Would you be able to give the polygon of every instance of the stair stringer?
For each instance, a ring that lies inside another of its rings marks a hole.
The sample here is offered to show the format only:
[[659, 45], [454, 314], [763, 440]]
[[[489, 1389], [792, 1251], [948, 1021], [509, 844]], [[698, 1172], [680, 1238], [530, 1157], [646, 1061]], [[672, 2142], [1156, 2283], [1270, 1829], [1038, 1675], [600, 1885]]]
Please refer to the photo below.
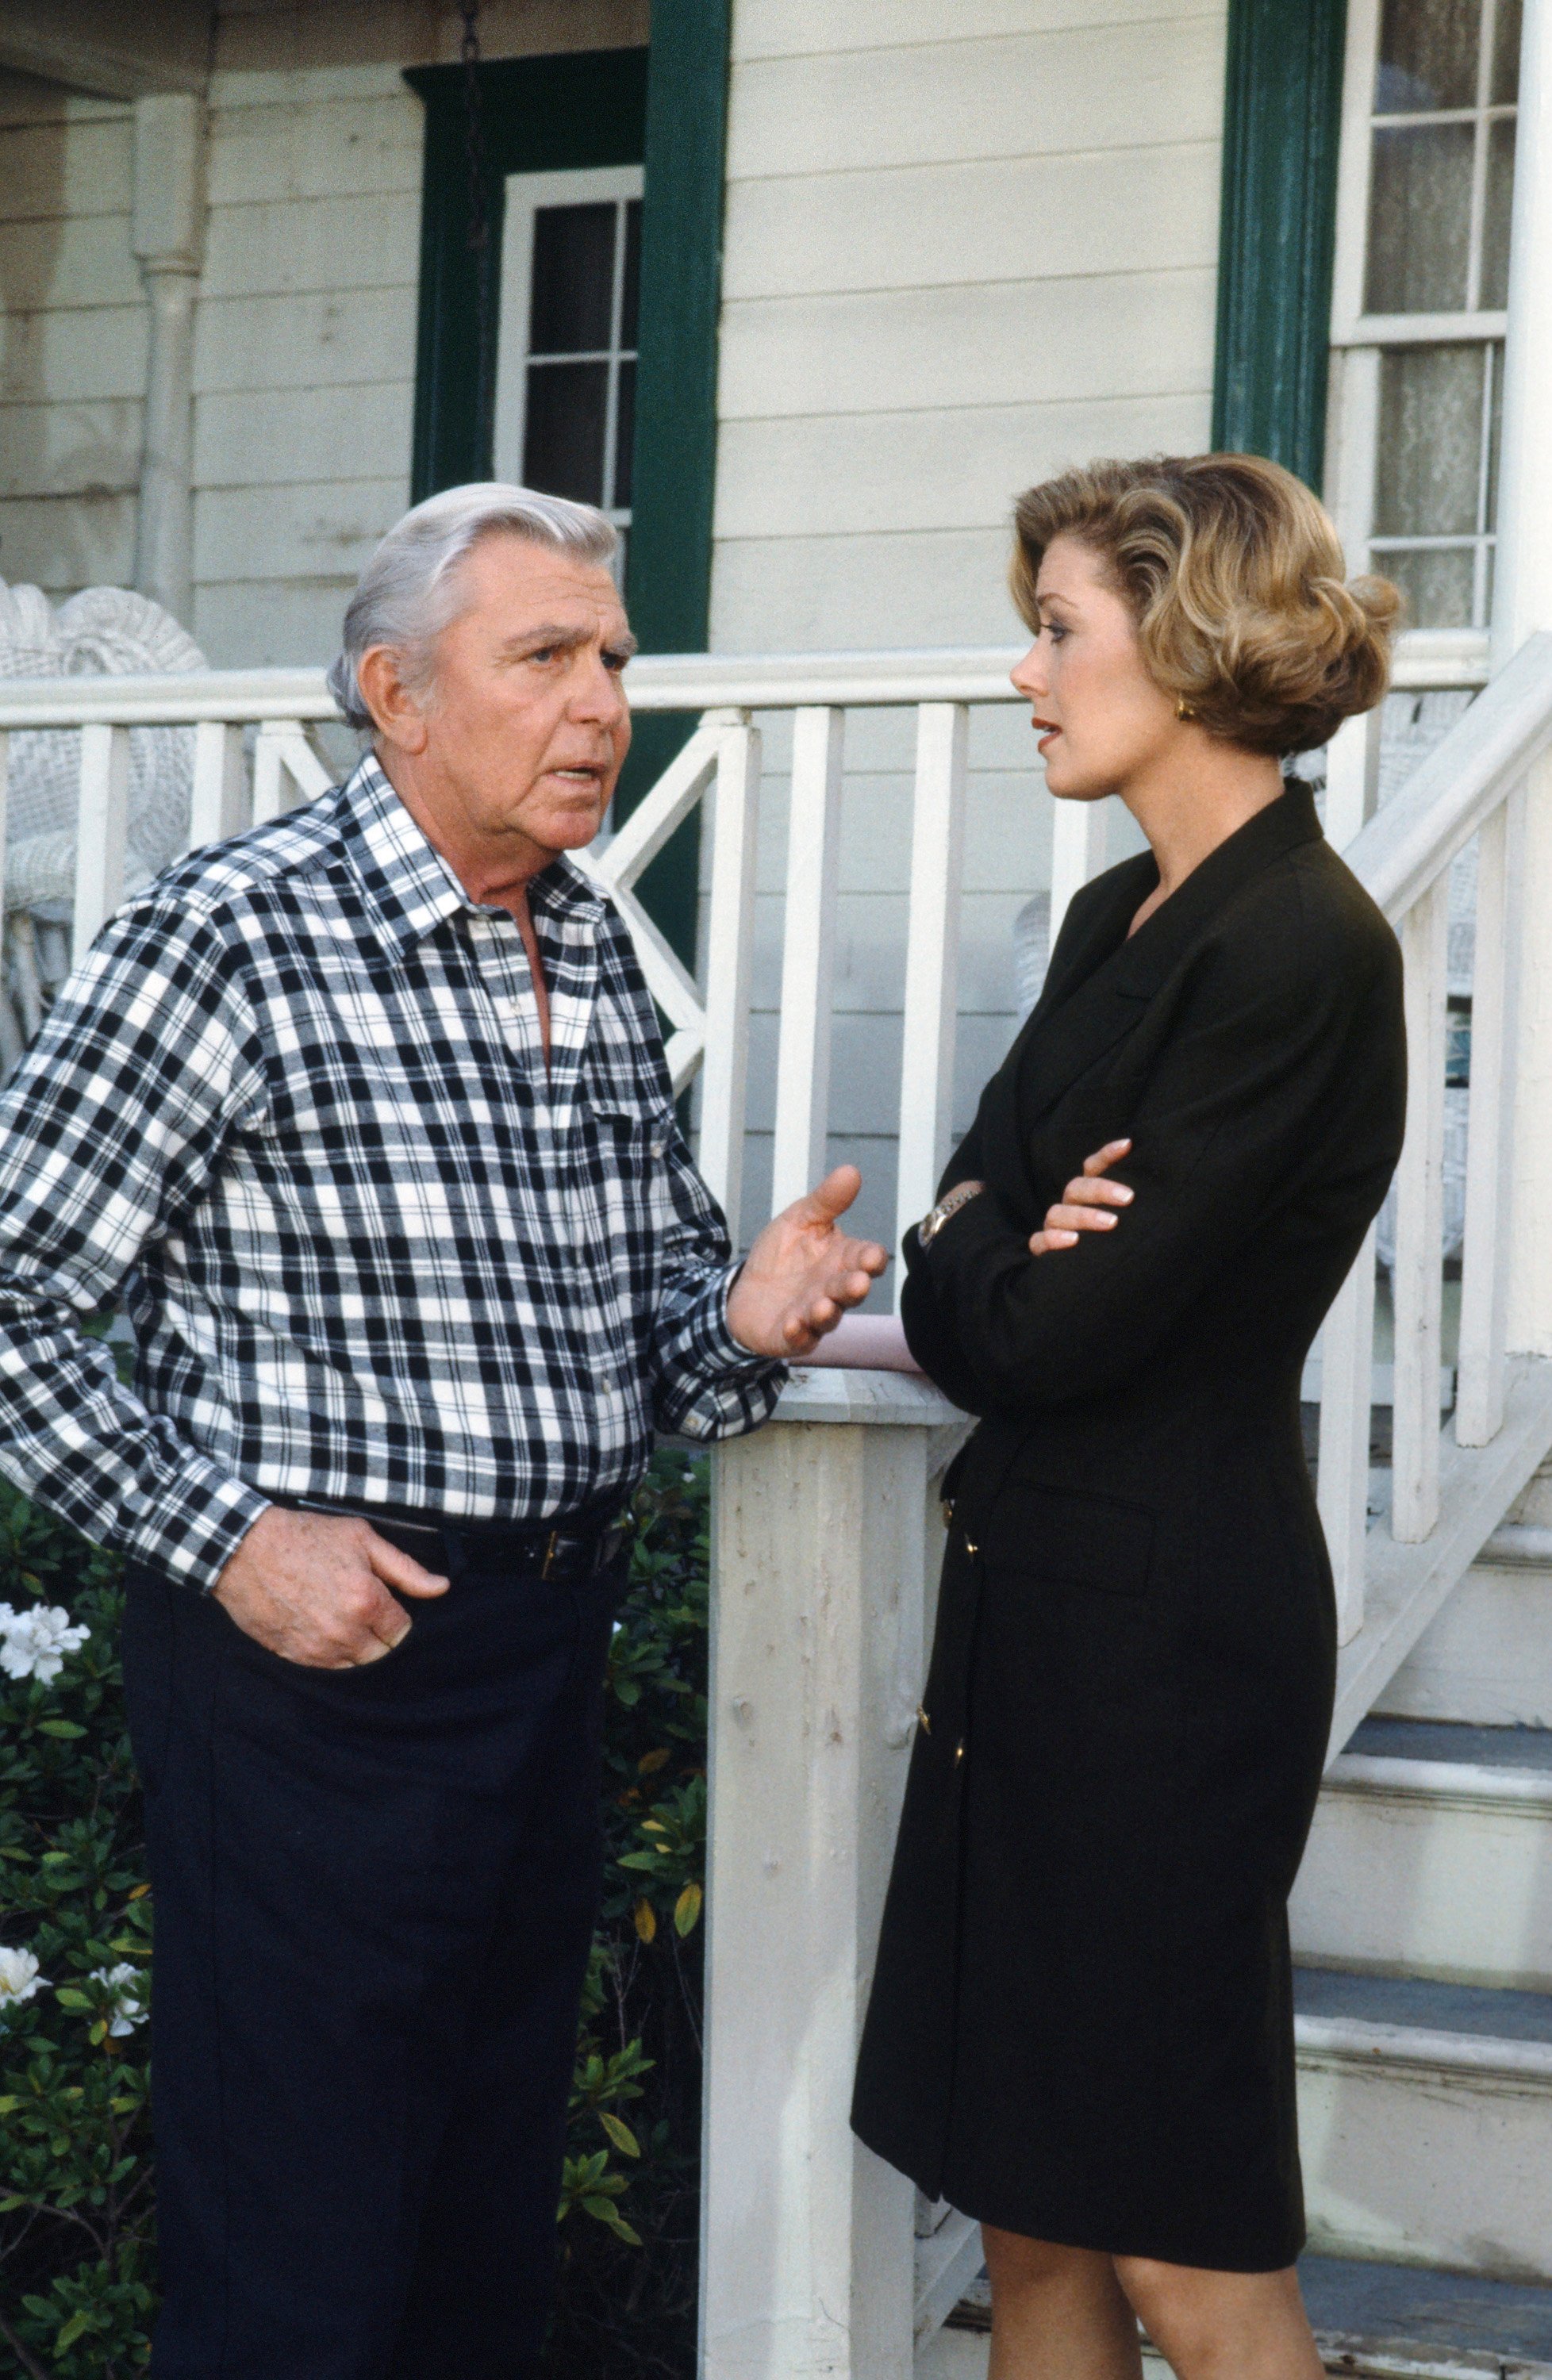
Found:
[[1354, 1730], [1376, 1703], [1394, 1674], [1552, 1450], [1552, 1359], [1519, 1355], [1509, 1360], [1503, 1425], [1488, 1446], [1466, 1449], [1457, 1445], [1451, 1427], [1441, 1433], [1438, 1523], [1427, 1539], [1418, 1544], [1397, 1544], [1383, 1524], [1368, 1533], [1364, 1626], [1339, 1656], [1337, 1695], [1327, 1767], [1339, 1756]]

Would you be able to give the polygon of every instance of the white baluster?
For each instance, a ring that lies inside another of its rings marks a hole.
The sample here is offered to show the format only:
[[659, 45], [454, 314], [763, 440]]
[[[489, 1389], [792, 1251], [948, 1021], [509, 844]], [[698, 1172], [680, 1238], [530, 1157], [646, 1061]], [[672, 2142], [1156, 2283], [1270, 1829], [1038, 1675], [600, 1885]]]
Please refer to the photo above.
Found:
[[809, 1189], [825, 1172], [832, 1002], [832, 967], [840, 830], [844, 712], [829, 706], [801, 708], [794, 714], [773, 1158], [772, 1210], [777, 1212]]
[[[903, 1014], [902, 1087], [896, 1208], [896, 1256], [904, 1232], [929, 1207], [948, 1152], [957, 1008], [957, 974], [968, 717], [967, 707], [957, 703], [919, 705]], [[896, 1303], [904, 1268], [896, 1263]]]
[[1102, 870], [1106, 863], [1109, 811], [1108, 801], [1057, 800], [1054, 804], [1049, 951], [1053, 951], [1073, 896]]
[[1523, 933], [1525, 789], [1517, 788], [1479, 830], [1477, 902], [1473, 972], [1464, 1233], [1455, 1434], [1461, 1446], [1484, 1446], [1496, 1436], [1503, 1421], [1505, 1384], [1505, 1330], [1509, 1268], [1513, 1114], [1511, 1089], [1518, 1030], [1518, 991]]
[[1401, 920], [1409, 1081], [1407, 1130], [1399, 1172], [1394, 1291], [1395, 1324], [1392, 1534], [1399, 1543], [1419, 1543], [1431, 1534], [1438, 1516], [1442, 1280], [1444, 1098], [1449, 879], [1445, 869]]
[[309, 741], [303, 724], [297, 721], [274, 721], [262, 723], [256, 741], [253, 775], [253, 821], [256, 826], [274, 820], [294, 805], [286, 782], [304, 798], [313, 799], [331, 790], [333, 780]]
[[698, 1153], [700, 1171], [722, 1208], [736, 1245], [743, 1162], [760, 760], [760, 733], [746, 722], [723, 729], [714, 797], [710, 896], [707, 926], [706, 1013], [708, 1021]]
[[196, 849], [240, 832], [243, 825], [242, 727], [224, 721], [203, 721], [197, 723], [190, 806], [189, 849]]
[[1377, 784], [1380, 709], [1350, 717], [1341, 723], [1327, 747], [1327, 782], [1324, 816], [1324, 834], [1334, 849], [1343, 852], [1356, 838], [1373, 809]]
[[81, 729], [76, 877], [72, 941], [73, 958], [79, 964], [103, 923], [122, 899], [127, 836], [130, 731], [121, 726], [90, 722]]
[[1371, 1390], [1376, 1284], [1376, 1234], [1372, 1228], [1323, 1326], [1318, 1469], [1318, 1505], [1333, 1571], [1340, 1644], [1347, 1644], [1360, 1632], [1364, 1621], [1371, 1421]]

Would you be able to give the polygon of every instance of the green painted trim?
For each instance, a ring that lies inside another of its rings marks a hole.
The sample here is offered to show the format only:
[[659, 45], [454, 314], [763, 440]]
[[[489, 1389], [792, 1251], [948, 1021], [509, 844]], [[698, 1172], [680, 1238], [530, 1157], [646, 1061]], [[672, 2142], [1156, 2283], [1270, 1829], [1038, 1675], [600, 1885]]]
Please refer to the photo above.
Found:
[[[709, 640], [717, 435], [717, 373], [731, 0], [675, 0], [654, 10], [648, 91], [641, 304], [631, 535], [627, 559], [627, 596], [632, 624], [645, 651], [704, 651]], [[692, 818], [644, 874], [640, 887], [649, 910], [686, 965], [695, 962], [698, 886], [698, 821]], [[616, 804], [626, 816], [686, 741], [694, 721], [661, 715], [639, 720]]]
[[1318, 491], [1324, 472], [1329, 324], [1347, 0], [1230, 0], [1212, 443], [1216, 450], [1262, 454], [1282, 463]]
[[484, 198], [491, 236], [481, 261], [467, 246], [470, 206], [466, 142], [464, 70], [460, 65], [406, 69], [404, 78], [426, 106], [417, 382], [411, 500], [491, 474], [495, 338], [491, 338], [484, 387], [478, 383], [478, 307], [481, 261], [491, 323], [497, 322], [505, 176], [511, 173], [642, 163], [645, 155], [649, 52], [637, 48], [492, 61], [479, 67]]

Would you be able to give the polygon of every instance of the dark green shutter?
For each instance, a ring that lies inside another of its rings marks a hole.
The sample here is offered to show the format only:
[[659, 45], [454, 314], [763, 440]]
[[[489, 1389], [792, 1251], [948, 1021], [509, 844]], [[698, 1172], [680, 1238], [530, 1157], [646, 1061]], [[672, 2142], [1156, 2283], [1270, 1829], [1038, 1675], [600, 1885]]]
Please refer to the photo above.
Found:
[[[709, 638], [717, 429], [716, 396], [730, 13], [729, 0], [676, 0], [654, 9], [648, 92], [641, 312], [627, 600], [634, 628], [645, 652], [704, 651]], [[692, 817], [645, 873], [640, 889], [649, 912], [685, 963], [694, 965], [697, 934], [698, 820]], [[616, 801], [619, 815], [627, 815], [687, 740], [695, 721], [678, 715], [641, 716]]]
[[1332, 268], [1347, 0], [1230, 0], [1212, 440], [1216, 449], [1260, 454], [1280, 462], [1318, 491], [1323, 478]]

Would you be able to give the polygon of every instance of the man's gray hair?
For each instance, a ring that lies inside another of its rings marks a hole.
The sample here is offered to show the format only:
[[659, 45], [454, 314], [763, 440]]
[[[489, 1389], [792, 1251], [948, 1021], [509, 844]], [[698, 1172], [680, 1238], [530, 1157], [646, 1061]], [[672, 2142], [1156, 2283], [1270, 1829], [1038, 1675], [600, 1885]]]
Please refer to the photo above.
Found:
[[619, 546], [616, 531], [604, 515], [591, 506], [501, 481], [469, 483], [446, 490], [416, 505], [386, 534], [364, 569], [345, 615], [341, 652], [328, 674], [328, 687], [350, 724], [364, 731], [373, 724], [359, 686], [358, 669], [366, 652], [375, 646], [390, 647], [402, 656], [405, 679], [418, 693], [429, 681], [433, 643], [461, 611], [457, 566], [479, 540], [492, 533], [505, 533], [598, 565], [612, 565]]

